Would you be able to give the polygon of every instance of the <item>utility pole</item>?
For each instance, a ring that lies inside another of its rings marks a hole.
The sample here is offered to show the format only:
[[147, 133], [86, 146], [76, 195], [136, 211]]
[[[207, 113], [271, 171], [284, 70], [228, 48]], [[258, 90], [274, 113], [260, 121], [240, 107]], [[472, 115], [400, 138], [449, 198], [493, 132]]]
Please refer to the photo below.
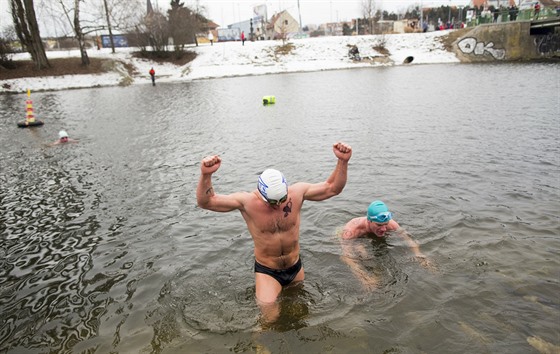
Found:
[[297, 2], [298, 6], [299, 20], [299, 32], [302, 33], [302, 25], [301, 14], [300, 5], [300, 1], [298, 0]]
[[423, 29], [423, 20], [424, 22], [423, 17], [423, 1], [421, 1], [420, 8], [420, 29], [424, 30]]

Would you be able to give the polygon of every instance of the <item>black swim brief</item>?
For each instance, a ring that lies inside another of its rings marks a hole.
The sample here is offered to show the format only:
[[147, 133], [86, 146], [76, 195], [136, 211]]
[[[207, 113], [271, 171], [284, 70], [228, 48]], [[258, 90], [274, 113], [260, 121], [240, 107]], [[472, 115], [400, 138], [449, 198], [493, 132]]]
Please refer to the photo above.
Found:
[[297, 275], [300, 270], [301, 270], [302, 266], [301, 258], [299, 258], [297, 262], [292, 266], [286, 269], [272, 269], [260, 264], [255, 260], [255, 272], [262, 273], [268, 275], [272, 277], [276, 280], [283, 286], [290, 284]]

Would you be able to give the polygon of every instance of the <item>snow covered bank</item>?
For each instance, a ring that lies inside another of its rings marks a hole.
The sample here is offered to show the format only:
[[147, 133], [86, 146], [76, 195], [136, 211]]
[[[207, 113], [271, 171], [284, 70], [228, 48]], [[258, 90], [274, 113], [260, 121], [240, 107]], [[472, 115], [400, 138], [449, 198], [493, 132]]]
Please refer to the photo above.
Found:
[[[114, 59], [134, 66], [138, 74], [132, 77], [132, 84], [150, 84], [149, 71], [152, 65], [156, 71], [157, 82], [176, 82], [200, 79], [295, 72], [302, 72], [388, 65], [401, 65], [406, 57], [413, 56], [414, 60], [411, 65], [433, 63], [458, 63], [459, 61], [454, 54], [445, 50], [440, 39], [450, 31], [438, 31], [427, 33], [357, 36], [325, 37], [291, 40], [294, 48], [287, 54], [276, 54], [275, 49], [282, 45], [282, 41], [266, 41], [246, 42], [244, 46], [239, 42], [228, 42], [202, 45], [188, 49], [197, 52], [197, 58], [184, 66], [178, 66], [171, 64], [160, 64], [146, 60], [131, 57], [136, 48], [119, 48], [115, 54], [111, 54], [110, 49], [92, 50], [87, 51], [90, 57]], [[40, 77], [5, 80], [0, 81], [0, 93], [23, 93], [27, 91], [54, 90], [119, 85], [125, 78], [130, 80], [126, 71], [121, 65], [116, 65], [114, 71], [100, 75], [83, 75]], [[79, 51], [47, 52], [48, 58], [79, 57]], [[357, 45], [361, 56], [364, 60], [356, 62], [348, 58], [348, 50], [350, 45]], [[381, 44], [389, 51], [387, 55], [372, 49]], [[29, 59], [29, 54], [18, 54], [13, 60]]]

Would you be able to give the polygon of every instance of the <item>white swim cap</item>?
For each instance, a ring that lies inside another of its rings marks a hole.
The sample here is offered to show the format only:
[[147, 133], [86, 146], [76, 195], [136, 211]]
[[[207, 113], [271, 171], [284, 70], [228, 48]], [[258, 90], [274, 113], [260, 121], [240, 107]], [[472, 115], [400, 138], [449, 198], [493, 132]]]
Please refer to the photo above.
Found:
[[63, 130], [61, 130], [60, 132], [59, 130], [58, 136], [59, 134], [59, 138], [64, 138], [66, 137], [67, 139], [68, 135], [67, 132]]
[[272, 200], [279, 201], [287, 195], [288, 191], [288, 185], [286, 180], [284, 176], [280, 171], [273, 169], [266, 169], [259, 177], [257, 186], [259, 191], [261, 195], [265, 201]]

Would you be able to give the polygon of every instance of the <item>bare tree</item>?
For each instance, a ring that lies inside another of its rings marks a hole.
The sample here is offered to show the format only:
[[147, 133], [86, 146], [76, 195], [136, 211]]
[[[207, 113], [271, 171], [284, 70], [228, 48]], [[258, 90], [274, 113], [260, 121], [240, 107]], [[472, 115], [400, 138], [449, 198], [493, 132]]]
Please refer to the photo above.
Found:
[[[142, 20], [142, 9], [144, 9], [141, 5], [141, 0], [130, 0], [126, 1], [118, 0], [103, 0], [103, 4], [102, 8], [99, 8], [98, 13], [102, 14], [103, 20], [107, 25], [106, 27], [109, 33], [110, 42], [111, 44], [112, 52], [115, 53], [115, 48], [113, 30], [129, 31], [137, 26]], [[103, 30], [105, 27], [102, 26]]]
[[[78, 8], [79, 14], [80, 31], [85, 41], [87, 36], [100, 31], [104, 31], [108, 30], [110, 39], [114, 38], [113, 34], [117, 29], [124, 32], [131, 31], [142, 21], [145, 14], [144, 9], [141, 4], [144, 0], [81, 0]], [[63, 36], [70, 35], [76, 38], [76, 33], [74, 21], [75, 0], [39, 0], [40, 5], [46, 14], [50, 27]], [[61, 11], [64, 16], [60, 16]]]
[[13, 25], [9, 27], [5, 27], [0, 35], [0, 69], [5, 68], [14, 68], [13, 62], [11, 58], [14, 51], [11, 45], [12, 41], [16, 40], [17, 37], [14, 30]]
[[283, 20], [281, 21], [279, 28], [278, 36], [282, 41], [282, 45], [285, 45], [288, 35], [288, 30], [287, 21]]
[[19, 39], [31, 56], [36, 68], [39, 70], [49, 68], [50, 64], [47, 58], [43, 44], [41, 39], [34, 8], [33, 0], [10, 0], [11, 13], [16, 33]]
[[171, 0], [171, 8], [168, 12], [170, 34], [173, 39], [174, 46], [176, 52], [182, 51], [184, 49], [184, 45], [192, 43], [196, 41], [196, 35], [207, 21], [204, 16], [197, 12], [199, 10], [186, 7], [178, 0]]
[[109, 13], [109, 9], [107, 4], [107, 0], [103, 0], [105, 11], [105, 13], [110, 40], [111, 45], [112, 53], [115, 53], [115, 48], [113, 36], [111, 23], [111, 19]]
[[367, 18], [369, 30], [369, 34], [373, 34], [373, 20], [375, 12], [375, 1], [373, 0], [363, 0], [362, 5], [363, 15], [366, 20]]
[[90, 62], [87, 52], [85, 44], [84, 33], [80, 21], [80, 0], [73, 0], [74, 5], [73, 12], [73, 19], [71, 19], [70, 14], [71, 11], [64, 2], [63, 0], [58, 0], [59, 3], [73, 31], [79, 47], [82, 65], [89, 66]]
[[85, 46], [84, 35], [80, 23], [80, 0], [74, 0], [74, 29], [76, 37], [77, 38], [81, 56], [82, 65], [89, 66], [90, 62]]
[[139, 45], [144, 52], [147, 46], [151, 46], [153, 51], [159, 52], [160, 51], [166, 51], [169, 34], [169, 28], [168, 23], [164, 15], [157, 10], [155, 10], [148, 14], [136, 27], [136, 32], [138, 37]]

